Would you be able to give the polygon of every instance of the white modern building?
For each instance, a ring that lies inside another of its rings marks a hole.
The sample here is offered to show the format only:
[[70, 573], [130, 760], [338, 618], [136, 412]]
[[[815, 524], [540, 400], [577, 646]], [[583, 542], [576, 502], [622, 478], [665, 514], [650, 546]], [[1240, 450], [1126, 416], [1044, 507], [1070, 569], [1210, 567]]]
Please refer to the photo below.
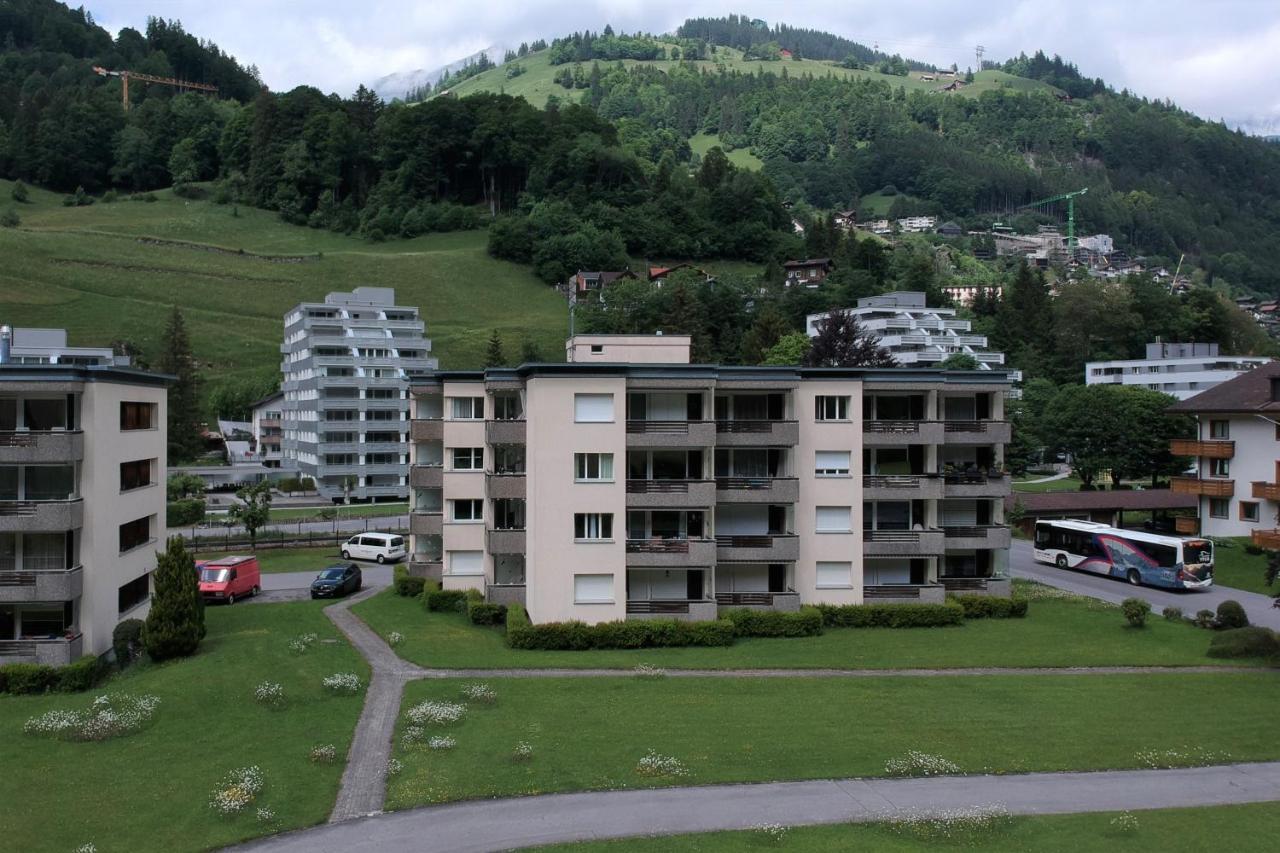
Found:
[[87, 365], [128, 366], [130, 362], [129, 356], [116, 356], [111, 347], [68, 347], [66, 329], [5, 327], [7, 340], [1, 346], [8, 346], [7, 362], [11, 364], [28, 365]]
[[251, 419], [251, 431], [254, 441], [257, 457], [266, 468], [280, 468], [282, 457], [282, 408], [284, 397], [283, 392], [276, 392], [253, 403]]
[[1220, 355], [1218, 343], [1171, 343], [1156, 342], [1147, 344], [1145, 359], [1088, 362], [1085, 367], [1086, 385], [1115, 384], [1151, 388], [1184, 400], [1272, 361], [1268, 357]]
[[409, 380], [438, 366], [417, 308], [396, 305], [393, 288], [359, 287], [350, 293], [330, 292], [323, 303], [302, 303], [284, 316], [281, 418], [281, 467], [296, 468], [301, 476], [312, 478], [322, 497], [338, 500], [348, 496], [358, 500], [407, 498], [409, 455]]

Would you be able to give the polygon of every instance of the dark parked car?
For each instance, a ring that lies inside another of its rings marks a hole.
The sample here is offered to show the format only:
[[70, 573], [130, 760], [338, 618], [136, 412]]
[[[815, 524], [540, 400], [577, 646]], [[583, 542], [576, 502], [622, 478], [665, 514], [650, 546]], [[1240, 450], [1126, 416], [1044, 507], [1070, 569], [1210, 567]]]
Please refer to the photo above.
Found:
[[362, 573], [360, 568], [353, 563], [339, 563], [322, 570], [311, 584], [310, 593], [312, 599], [331, 597], [338, 597], [358, 591], [361, 587], [362, 581]]

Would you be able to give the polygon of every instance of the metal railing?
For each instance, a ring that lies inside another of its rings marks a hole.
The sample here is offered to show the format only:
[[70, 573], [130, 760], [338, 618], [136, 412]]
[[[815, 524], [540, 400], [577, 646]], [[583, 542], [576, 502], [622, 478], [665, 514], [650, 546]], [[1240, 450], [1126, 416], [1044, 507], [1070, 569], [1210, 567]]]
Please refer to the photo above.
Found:
[[764, 477], [717, 477], [715, 481], [717, 489], [724, 490], [767, 490], [772, 488], [775, 483], [779, 481], [795, 479], [796, 478], [766, 476]]
[[626, 605], [626, 612], [637, 614], [689, 614], [690, 600], [662, 600], [652, 599], [650, 600], [627, 600]]
[[626, 553], [653, 553], [657, 554], [688, 553], [691, 540], [687, 538], [671, 539], [652, 538], [636, 539], [628, 538], [626, 542]]
[[776, 425], [796, 423], [796, 421], [785, 419], [745, 419], [741, 420], [716, 420], [716, 429], [717, 433], [769, 433], [773, 431]]
[[718, 547], [747, 548], [765, 549], [773, 547], [777, 539], [795, 536], [793, 534], [759, 534], [755, 535], [716, 535], [715, 540]]
[[687, 493], [691, 484], [705, 481], [685, 479], [627, 479], [626, 484], [626, 492], [633, 494], [666, 493]]
[[662, 434], [683, 435], [688, 434], [690, 424], [702, 423], [702, 421], [678, 420], [651, 420], [631, 419], [626, 422], [626, 433], [631, 434]]

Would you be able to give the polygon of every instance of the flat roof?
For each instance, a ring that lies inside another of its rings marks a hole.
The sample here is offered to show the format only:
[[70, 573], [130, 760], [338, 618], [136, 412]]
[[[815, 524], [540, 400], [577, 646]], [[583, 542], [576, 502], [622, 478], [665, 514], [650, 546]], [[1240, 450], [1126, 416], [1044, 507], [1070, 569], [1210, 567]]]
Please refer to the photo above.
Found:
[[1037, 493], [1015, 492], [1005, 497], [1006, 508], [1020, 507], [1025, 513], [1032, 515], [1047, 512], [1096, 511], [1128, 511], [1178, 509], [1194, 509], [1198, 507], [1198, 497], [1165, 489], [1144, 489], [1140, 490], [1116, 490], [1041, 492]]
[[25, 382], [113, 382], [122, 384], [166, 386], [176, 380], [176, 376], [143, 370], [138, 368], [113, 365], [17, 364], [0, 364], [0, 381]]
[[527, 363], [514, 367], [489, 368], [482, 370], [440, 370], [418, 374], [409, 383], [439, 381], [470, 382], [505, 379], [516, 380], [537, 376], [589, 375], [617, 375], [639, 378], [697, 378], [735, 380], [855, 380], [884, 385], [930, 383], [1003, 387], [1012, 384], [1007, 370], [943, 370], [931, 368], [808, 367], [792, 366], [727, 366], [675, 363], [564, 362], [560, 363]]

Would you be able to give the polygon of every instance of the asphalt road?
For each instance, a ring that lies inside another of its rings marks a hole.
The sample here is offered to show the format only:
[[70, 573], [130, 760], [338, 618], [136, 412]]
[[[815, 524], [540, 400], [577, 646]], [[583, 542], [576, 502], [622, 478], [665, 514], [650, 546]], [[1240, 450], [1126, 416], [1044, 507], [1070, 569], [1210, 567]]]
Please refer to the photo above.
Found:
[[[255, 598], [245, 600], [260, 603], [270, 603], [288, 601], [305, 600], [309, 598], [309, 586], [323, 566], [318, 564], [315, 571], [302, 572], [268, 573], [262, 574], [262, 593]], [[362, 568], [363, 589], [380, 589], [392, 584], [393, 570], [392, 565], [381, 565], [356, 561]]]
[[1273, 599], [1264, 595], [1216, 585], [1203, 590], [1178, 591], [1132, 586], [1123, 580], [1072, 570], [1063, 570], [1051, 565], [1039, 563], [1033, 559], [1031, 542], [1014, 539], [1010, 553], [1010, 571], [1013, 576], [1036, 581], [1075, 593], [1118, 604], [1127, 597], [1138, 597], [1150, 602], [1156, 615], [1166, 606], [1180, 607], [1187, 617], [1202, 609], [1216, 610], [1220, 602], [1229, 599], [1237, 600], [1244, 608], [1251, 623], [1280, 630], [1280, 609], [1273, 607]]
[[[370, 531], [408, 530], [409, 518], [407, 514], [399, 516], [388, 516], [372, 518], [354, 518], [306, 522], [281, 522], [268, 525], [258, 531], [277, 531], [289, 534], [312, 534], [316, 536], [335, 536]], [[191, 527], [172, 527], [168, 533], [191, 538], [227, 538], [247, 535], [241, 526], [227, 526]]]

